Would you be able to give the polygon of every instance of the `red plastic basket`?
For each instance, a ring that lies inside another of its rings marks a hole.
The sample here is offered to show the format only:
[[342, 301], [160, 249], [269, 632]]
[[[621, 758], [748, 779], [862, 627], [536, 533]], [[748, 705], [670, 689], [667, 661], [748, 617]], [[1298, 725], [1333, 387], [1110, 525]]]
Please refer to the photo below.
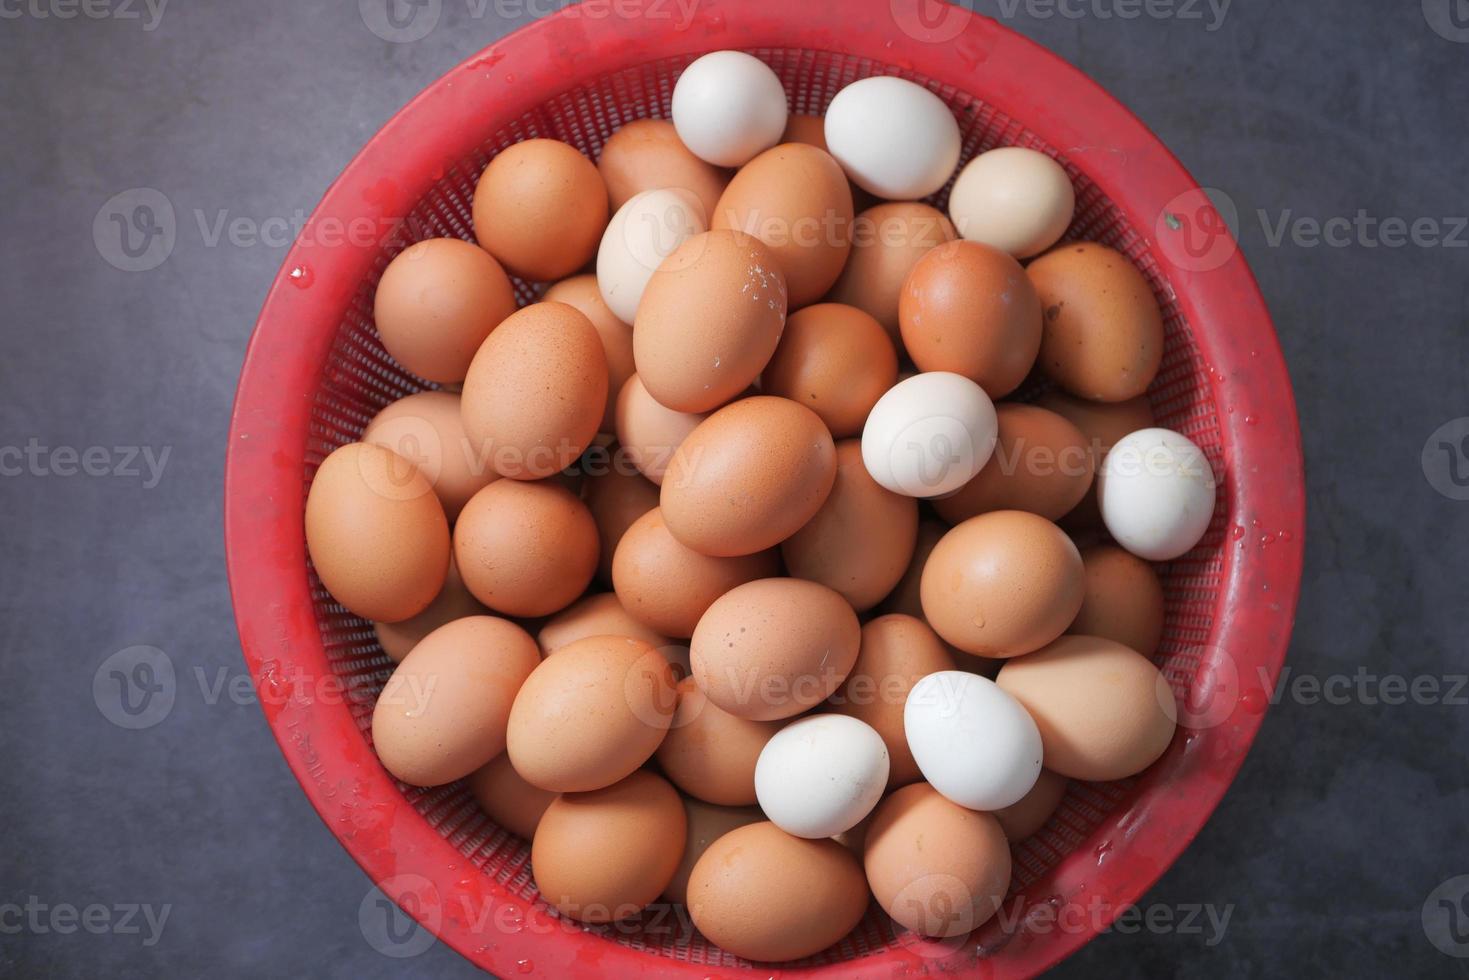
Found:
[[709, 49], [740, 48], [761, 56], [784, 80], [794, 111], [819, 113], [842, 86], [867, 74], [898, 74], [929, 86], [953, 107], [964, 134], [964, 159], [999, 143], [1033, 146], [1059, 157], [1078, 186], [1077, 217], [1068, 237], [1099, 240], [1125, 251], [1147, 275], [1164, 305], [1169, 345], [1150, 399], [1161, 424], [1181, 430], [1201, 445], [1224, 478], [1213, 526], [1197, 550], [1164, 569], [1169, 621], [1158, 664], [1192, 710], [1166, 756], [1143, 776], [1120, 784], [1073, 785], [1049, 826], [1015, 850], [1015, 888], [1005, 914], [962, 943], [933, 944], [900, 932], [876, 910], [842, 944], [781, 972], [874, 978], [940, 970], [984, 978], [1034, 975], [1075, 950], [1142, 895], [1198, 832], [1244, 760], [1284, 657], [1302, 568], [1303, 480], [1296, 414], [1278, 343], [1247, 265], [1194, 181], [1143, 125], [1075, 68], [992, 21], [931, 0], [701, 0], [687, 24], [673, 4], [592, 2], [538, 22], [485, 50], [430, 86], [377, 134], [330, 188], [287, 257], [261, 314], [240, 378], [228, 450], [225, 533], [232, 593], [242, 646], [270, 725], [301, 785], [327, 825], [381, 889], [473, 962], [500, 975], [709, 977], [743, 973], [752, 967], [665, 920], [586, 930], [559, 919], [535, 898], [526, 843], [493, 825], [460, 785], [425, 790], [399, 785], [381, 768], [370, 745], [371, 703], [391, 668], [367, 625], [331, 601], [310, 569], [304, 546], [303, 503], [316, 466], [335, 446], [354, 440], [378, 407], [425, 386], [392, 363], [376, 338], [371, 315], [374, 286], [387, 262], [410, 241], [446, 235], [472, 239], [470, 201], [477, 174], [497, 151], [528, 136], [557, 136], [594, 155], [617, 126], [645, 115], [667, 116], [673, 82], [684, 65]]

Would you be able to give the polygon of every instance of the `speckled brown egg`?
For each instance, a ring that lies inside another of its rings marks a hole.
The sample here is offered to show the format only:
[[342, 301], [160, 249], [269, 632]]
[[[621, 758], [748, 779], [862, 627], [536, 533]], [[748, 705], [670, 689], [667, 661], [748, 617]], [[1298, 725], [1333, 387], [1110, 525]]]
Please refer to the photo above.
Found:
[[676, 701], [673, 670], [663, 655], [647, 643], [627, 637], [595, 636], [573, 642], [541, 661], [522, 687], [510, 712], [506, 747], [516, 771], [531, 784], [553, 792], [581, 792], [601, 788], [624, 778], [650, 759], [668, 731]]
[[762, 371], [778, 344], [787, 309], [786, 281], [774, 253], [757, 239], [740, 231], [720, 229], [689, 237], [660, 264], [643, 293], [634, 326], [635, 364], [643, 384], [658, 402], [679, 412], [696, 413], [711, 411], [743, 392]]
[[1072, 243], [1061, 246], [1033, 261], [1026, 270], [1044, 310], [1044, 331], [1038, 363], [1044, 373], [1068, 392], [1094, 401], [1119, 402], [1144, 394], [1159, 370], [1164, 347], [1164, 329], [1160, 307], [1146, 279], [1124, 255], [1097, 243]]
[[1099, 545], [1081, 551], [1085, 577], [1085, 595], [1081, 609], [1067, 632], [1111, 639], [1149, 657], [1156, 652], [1163, 635], [1165, 611], [1164, 595], [1157, 573], [1150, 563], [1114, 545]]
[[516, 773], [506, 754], [502, 754], [466, 778], [466, 785], [483, 811], [503, 828], [528, 841], [532, 839], [542, 816], [557, 794], [540, 789], [528, 783]]
[[1041, 306], [1035, 290], [1018, 261], [997, 248], [972, 241], [953, 241], [934, 248], [917, 260], [902, 290], [899, 309], [901, 337], [908, 354], [920, 371], [947, 371], [965, 376], [979, 384], [993, 400], [1015, 391], [1033, 367], [1041, 341]]
[[688, 830], [685, 849], [678, 868], [664, 892], [664, 897], [675, 903], [686, 904], [688, 884], [694, 866], [714, 842], [734, 829], [763, 821], [763, 815], [757, 807], [723, 807], [684, 797], [683, 802], [688, 824]]
[[899, 308], [903, 286], [918, 261], [935, 248], [958, 237], [953, 225], [943, 213], [927, 205], [914, 202], [882, 203], [862, 212], [854, 218], [851, 255], [843, 272], [827, 299], [862, 309], [877, 320], [895, 342], [900, 341]]
[[789, 575], [823, 584], [839, 592], [856, 611], [862, 612], [875, 606], [892, 591], [909, 566], [916, 542], [919, 506], [914, 498], [896, 494], [877, 484], [864, 465], [860, 440], [850, 439], [836, 444], [837, 474], [831, 493], [816, 514], [780, 546]]
[[473, 196], [473, 226], [479, 244], [516, 275], [532, 281], [552, 281], [575, 273], [593, 258], [609, 219], [608, 191], [596, 166], [573, 146], [553, 139], [528, 139], [500, 151], [481, 174]]
[[572, 306], [588, 318], [601, 339], [608, 366], [609, 384], [605, 409], [599, 431], [609, 434], [615, 430], [615, 400], [626, 381], [635, 372], [632, 339], [632, 327], [615, 316], [602, 299], [595, 275], [583, 274], [560, 281], [549, 288], [542, 298], [548, 302], [560, 302]]
[[740, 585], [715, 601], [700, 620], [690, 643], [693, 676], [712, 702], [731, 714], [760, 721], [790, 718], [828, 698], [846, 678], [856, 660], [860, 643], [860, 626], [855, 613], [838, 593], [817, 583], [788, 578], [769, 578]]
[[564, 303], [538, 303], [520, 310], [504, 322], [479, 350], [465, 380], [461, 405], [464, 427], [476, 460], [489, 465], [501, 475], [520, 480], [543, 479], [569, 467], [594, 440], [605, 409], [608, 380], [607, 361], [599, 335], [586, 316]]
[[649, 628], [628, 613], [615, 593], [602, 593], [587, 596], [550, 618], [541, 628], [536, 638], [542, 653], [547, 655], [580, 639], [593, 636], [625, 636], [640, 640], [660, 649], [668, 643], [668, 638]]
[[667, 408], [652, 397], [635, 373], [625, 383], [616, 402], [615, 423], [619, 443], [623, 449], [627, 460], [655, 485], [660, 484], [678, 446], [707, 417], [709, 413], [686, 413]]
[[428, 481], [411, 462], [382, 447], [352, 442], [333, 451], [318, 467], [309, 490], [305, 514], [305, 535], [309, 555], [319, 577], [334, 599], [355, 614], [370, 620], [400, 622], [423, 612], [443, 588], [448, 569], [449, 530], [444, 511]]
[[687, 821], [678, 793], [664, 780], [649, 771], [637, 771], [614, 785], [590, 792], [564, 793], [547, 808], [535, 833], [531, 859], [534, 878], [542, 898], [567, 917], [590, 924], [631, 918], [657, 899], [673, 878], [686, 845]]
[[772, 548], [742, 556], [716, 557], [696, 552], [675, 538], [666, 526], [661, 509], [655, 508], [638, 519], [624, 534], [613, 562], [613, 585], [627, 612], [652, 629], [674, 638], [691, 637], [700, 618], [715, 600], [738, 585], [779, 574], [779, 555]]
[[408, 370], [432, 382], [451, 383], [462, 381], [477, 350], [495, 327], [517, 309], [512, 284], [498, 262], [481, 248], [459, 239], [444, 238], [422, 241], [405, 248], [385, 269], [376, 291], [374, 301], [374, 321], [386, 351]]
[[782, 726], [782, 722], [751, 720], [732, 715], [711, 702], [691, 676], [678, 684], [678, 704], [668, 733], [655, 756], [664, 773], [685, 793], [709, 803], [730, 806], [746, 806], [756, 803], [754, 775], [757, 760], [764, 746]]
[[713, 214], [718, 200], [729, 180], [728, 172], [705, 162], [688, 150], [679, 139], [672, 123], [662, 119], [643, 119], [627, 123], [615, 132], [603, 147], [598, 166], [607, 187], [614, 212], [635, 195], [644, 191], [666, 188], [680, 188], [690, 191], [699, 199], [705, 218]]
[[734, 829], [717, 839], [696, 863], [688, 884], [688, 909], [695, 925], [711, 942], [734, 955], [761, 962], [777, 962], [810, 956], [838, 942], [860, 923], [869, 900], [861, 866], [849, 850], [829, 839], [805, 839], [792, 836], [766, 821]]
[[372, 718], [373, 746], [385, 768], [401, 781], [419, 786], [436, 786], [456, 780], [480, 768], [505, 749], [507, 724], [512, 704], [524, 682], [541, 660], [532, 637], [513, 623], [492, 616], [474, 616], [453, 621], [427, 635], [394, 671], [377, 699]]
[[749, 554], [778, 545], [808, 522], [824, 504], [836, 479], [836, 444], [818, 415], [786, 398], [759, 396], [743, 399], [709, 416], [679, 447], [666, 474], [659, 497], [664, 521], [676, 538], [700, 553], [718, 556]]
[[1011, 844], [1018, 844], [1032, 836], [1046, 824], [1058, 808], [1067, 788], [1068, 782], [1066, 778], [1046, 769], [1042, 769], [1034, 786], [1020, 801], [993, 813]]
[[[1099, 472], [1104, 455], [1121, 439], [1132, 432], [1155, 426], [1155, 417], [1145, 395], [1117, 403], [1091, 402], [1054, 388], [1039, 398], [1036, 404], [1068, 419], [1083, 433], [1092, 456], [1094, 472]], [[1095, 479], [1083, 499], [1066, 517], [1065, 526], [1083, 528], [1100, 528], [1102, 523], [1096, 497]]]
[[472, 595], [464, 584], [451, 550], [448, 570], [443, 587], [427, 608], [411, 618], [396, 623], [374, 622], [375, 634], [385, 653], [396, 662], [401, 662], [415, 645], [431, 632], [449, 622], [468, 616], [489, 614], [489, 610]]
[[947, 524], [931, 518], [922, 518], [919, 523], [913, 556], [902, 578], [882, 604], [881, 608], [884, 613], [899, 613], [923, 619], [920, 591], [922, 571], [932, 550], [949, 529]]
[[1061, 634], [1074, 619], [1084, 596], [1084, 575], [1080, 555], [1070, 538], [1050, 521], [1033, 514], [1014, 510], [985, 513], [953, 528], [935, 547], [923, 571], [920, 596], [927, 621], [942, 638], [964, 652], [991, 658], [1012, 658], [1039, 649]]
[[1024, 510], [1055, 521], [1071, 511], [1082, 500], [1093, 483], [1093, 457], [1084, 435], [1071, 422], [1051, 411], [1029, 404], [1002, 404], [996, 407], [998, 440], [994, 454], [976, 476], [952, 495], [934, 500], [935, 509], [947, 521], [955, 525], [979, 514], [997, 510]]
[[613, 464], [603, 471], [587, 476], [581, 493], [597, 525], [600, 544], [597, 578], [610, 586], [613, 556], [624, 533], [639, 517], [658, 506], [659, 488], [621, 460], [626, 459], [620, 447], [614, 446], [612, 450]]
[[889, 754], [888, 788], [902, 786], [922, 778], [906, 739], [903, 717], [908, 694], [919, 680], [932, 673], [955, 669], [954, 660], [938, 636], [922, 620], [902, 614], [890, 614], [871, 620], [862, 627], [859, 655], [848, 677], [831, 699], [834, 710], [866, 722], [881, 736]]
[[995, 682], [1024, 706], [1040, 730], [1046, 768], [1066, 777], [1090, 781], [1111, 781], [1135, 775], [1148, 767], [1166, 751], [1176, 728], [1177, 708], [1173, 693], [1155, 666], [1145, 657], [1122, 644], [1101, 638], [1069, 635], [1028, 656], [1005, 663]]
[[588, 508], [575, 495], [554, 483], [501, 480], [481, 490], [466, 506], [454, 531], [454, 550], [461, 575], [470, 592], [488, 607], [513, 616], [529, 617], [546, 616], [566, 607], [585, 591], [595, 571], [598, 557], [598, 530]]
[[898, 789], [880, 803], [870, 819], [865, 839], [863, 861], [867, 881], [880, 906], [899, 924], [921, 935], [939, 938], [962, 936], [995, 916], [1009, 888], [1012, 868], [1009, 846], [999, 823], [992, 815], [969, 810], [944, 798], [925, 782]]
[[424, 391], [399, 399], [380, 410], [363, 432], [362, 441], [384, 447], [413, 462], [430, 482], [444, 508], [447, 519], [452, 523], [473, 494], [500, 476], [487, 463], [476, 458], [464, 431], [461, 414], [461, 399], [458, 394], [442, 391]]
[[897, 382], [898, 360], [893, 344], [878, 322], [860, 309], [836, 303], [820, 303], [790, 314], [778, 348], [761, 376], [762, 393], [788, 398], [813, 410], [837, 439], [860, 435], [872, 406]]

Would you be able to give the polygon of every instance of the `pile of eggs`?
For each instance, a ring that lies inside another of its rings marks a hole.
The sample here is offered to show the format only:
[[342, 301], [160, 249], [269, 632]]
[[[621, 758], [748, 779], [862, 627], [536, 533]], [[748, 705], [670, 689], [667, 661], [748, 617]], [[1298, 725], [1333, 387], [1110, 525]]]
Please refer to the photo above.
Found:
[[[322, 584], [345, 609], [374, 622], [383, 649], [397, 664], [373, 711], [372, 740], [385, 769], [407, 785], [438, 786], [462, 779], [495, 822], [532, 842], [532, 873], [544, 901], [586, 924], [629, 919], [659, 901], [681, 903], [708, 940], [751, 961], [790, 961], [822, 951], [856, 927], [872, 897], [900, 925], [928, 937], [962, 936], [994, 915], [1010, 887], [1012, 846], [1043, 826], [1071, 781], [1123, 780], [1156, 762], [1175, 735], [1176, 703], [1153, 660], [1163, 632], [1164, 596], [1154, 567], [1195, 547], [1215, 510], [1215, 476], [1201, 450], [1181, 434], [1156, 427], [1145, 394], [1163, 358], [1164, 322], [1150, 286], [1125, 256], [1096, 242], [1061, 242], [1076, 204], [1067, 172], [1046, 154], [1014, 146], [982, 152], [958, 173], [945, 214], [920, 201], [947, 186], [961, 158], [959, 127], [945, 103], [922, 86], [894, 77], [863, 78], [837, 93], [824, 118], [790, 115], [780, 80], [754, 56], [726, 50], [693, 61], [674, 87], [671, 120], [636, 120], [611, 135], [596, 164], [566, 142], [529, 138], [498, 153], [480, 176], [472, 204], [476, 242], [439, 238], [408, 246], [382, 274], [374, 317], [385, 350], [433, 387], [384, 407], [356, 442], [336, 449], [316, 470], [305, 512], [307, 547]], [[540, 301], [518, 309], [510, 275], [547, 286]]]

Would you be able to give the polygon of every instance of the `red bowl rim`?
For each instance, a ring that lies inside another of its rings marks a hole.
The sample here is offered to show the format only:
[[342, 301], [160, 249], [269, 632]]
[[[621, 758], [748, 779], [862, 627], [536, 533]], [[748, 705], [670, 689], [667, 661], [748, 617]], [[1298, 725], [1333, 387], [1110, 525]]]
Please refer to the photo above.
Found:
[[[1145, 126], [1079, 69], [993, 20], [928, 0], [701, 0], [686, 26], [666, 0], [595, 0], [542, 19], [489, 46], [435, 82], [384, 125], [329, 188], [288, 254], [264, 304], [246, 355], [233, 409], [225, 472], [224, 528], [229, 580], [242, 648], [269, 724], [290, 766], [317, 812], [375, 883], [471, 961], [502, 976], [517, 969], [556, 976], [707, 976], [727, 971], [640, 952], [558, 924], [542, 910], [529, 909], [520, 928], [479, 934], [472, 911], [510, 900], [505, 887], [474, 871], [462, 852], [415, 812], [377, 760], [346, 705], [321, 703], [320, 688], [296, 682], [331, 675], [312, 608], [302, 521], [305, 489], [302, 467], [315, 390], [344, 311], [379, 252], [381, 243], [339, 233], [365, 217], [386, 226], [410, 211], [447, 165], [468, 156], [482, 140], [540, 101], [624, 66], [722, 48], [810, 48], [850, 54], [912, 70], [981, 97], [1068, 155], [1145, 235], [1181, 195], [1199, 195], [1198, 184]], [[1128, 860], [1079, 866], [1068, 858], [1046, 876], [1057, 896], [1102, 901], [1102, 914], [1086, 928], [966, 964], [971, 976], [1032, 976], [1071, 954], [1144, 894], [1197, 834], [1231, 782], [1259, 727], [1288, 645], [1302, 568], [1304, 479], [1296, 410], [1282, 355], [1261, 294], [1237, 247], [1206, 271], [1194, 271], [1150, 239], [1149, 251], [1174, 289], [1215, 385], [1232, 523], [1285, 532], [1271, 548], [1226, 547], [1220, 594], [1210, 646], [1224, 641], [1239, 672], [1236, 707], [1226, 721], [1176, 741], [1170, 752], [1199, 752], [1211, 760], [1165, 780], [1139, 779], [1126, 819], [1147, 813], [1148, 849], [1129, 848]], [[899, 947], [866, 958], [791, 972], [877, 978], [935, 965], [918, 950]], [[919, 39], [924, 23], [946, 42]], [[1115, 830], [1116, 813], [1093, 836]], [[1198, 324], [1228, 325], [1204, 334]]]

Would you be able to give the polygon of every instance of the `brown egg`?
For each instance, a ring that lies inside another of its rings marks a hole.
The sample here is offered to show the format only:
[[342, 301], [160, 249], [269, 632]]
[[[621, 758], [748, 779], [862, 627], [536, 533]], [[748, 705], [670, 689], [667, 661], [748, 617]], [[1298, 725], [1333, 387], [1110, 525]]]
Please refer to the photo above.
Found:
[[506, 754], [503, 753], [467, 778], [466, 784], [481, 808], [502, 828], [530, 842], [542, 816], [557, 794], [534, 787], [516, 773]]
[[588, 792], [563, 793], [548, 807], [535, 834], [530, 863], [541, 897], [567, 917], [587, 923], [612, 922], [636, 915], [656, 900], [673, 878], [686, 844], [687, 821], [678, 793], [664, 780], [649, 771], [637, 771], [614, 785]]
[[375, 705], [372, 721], [373, 746], [386, 770], [405, 783], [434, 787], [467, 776], [505, 750], [507, 722], [518, 691], [541, 659], [532, 637], [513, 623], [493, 616], [475, 616], [456, 620], [432, 632], [412, 650], [387, 681]]
[[[1132, 432], [1156, 425], [1152, 410], [1145, 396], [1115, 403], [1090, 402], [1059, 390], [1052, 390], [1039, 398], [1037, 404], [1068, 419], [1083, 433], [1092, 456], [1094, 472], [1099, 472], [1102, 460], [1113, 445]], [[1065, 524], [1081, 528], [1101, 528], [1102, 522], [1096, 498], [1095, 479], [1082, 501], [1067, 517]]]
[[1009, 887], [1012, 868], [1010, 850], [1001, 826], [992, 815], [968, 810], [944, 798], [925, 782], [897, 789], [879, 804], [869, 823], [864, 848], [864, 866], [869, 887], [879, 903], [897, 923], [921, 935], [942, 938], [963, 936], [993, 917], [1000, 908]]
[[825, 121], [823, 116], [797, 114], [793, 113], [788, 116], [786, 129], [780, 141], [781, 144], [790, 143], [800, 143], [816, 147], [826, 152], [827, 148], [824, 130]]
[[602, 342], [587, 317], [563, 303], [538, 303], [520, 310], [504, 322], [482, 346], [465, 380], [461, 406], [465, 432], [478, 460], [488, 463], [500, 475], [522, 480], [543, 479], [569, 467], [593, 441], [600, 424], [607, 396], [608, 370]]
[[454, 531], [454, 549], [460, 572], [471, 594], [491, 608], [513, 616], [532, 617], [548, 615], [564, 608], [581, 595], [592, 579], [598, 558], [598, 530], [587, 506], [567, 490], [550, 482], [532, 483], [502, 479], [481, 490], [466, 507]]
[[684, 852], [678, 868], [663, 894], [669, 901], [686, 905], [688, 884], [693, 868], [699, 859], [715, 841], [734, 829], [763, 821], [763, 815], [757, 807], [729, 807], [717, 806], [685, 797], [683, 803], [687, 819], [687, 838]]
[[994, 813], [1010, 843], [1018, 844], [1032, 836], [1047, 823], [1058, 808], [1068, 785], [1066, 778], [1046, 769], [1042, 769], [1034, 786], [1020, 801]]
[[812, 411], [788, 399], [759, 396], [743, 399], [709, 416], [679, 447], [666, 474], [660, 496], [661, 511], [670, 531], [682, 542], [700, 553], [718, 556], [749, 554], [778, 545], [806, 524], [824, 504], [836, 479], [836, 447], [826, 427]]
[[497, 260], [476, 245], [455, 238], [430, 239], [406, 247], [385, 269], [374, 297], [374, 320], [385, 349], [408, 370], [430, 381], [448, 383], [462, 381], [477, 350], [499, 323], [516, 311], [516, 300], [511, 283]]
[[736, 587], [714, 602], [699, 623], [692, 637], [690, 650], [693, 675], [714, 704], [742, 718], [772, 720], [792, 717], [828, 698], [849, 674], [859, 652], [860, 626], [855, 613], [839, 594], [825, 586], [799, 579], [769, 578]]
[[598, 166], [609, 192], [614, 212], [637, 193], [664, 188], [681, 188], [692, 192], [700, 201], [705, 219], [714, 213], [716, 204], [729, 180], [728, 172], [699, 159], [681, 143], [671, 122], [659, 119], [643, 119], [627, 123], [615, 132], [603, 146]]
[[516, 275], [531, 281], [552, 281], [575, 273], [593, 258], [609, 219], [608, 191], [595, 165], [571, 145], [552, 139], [528, 139], [500, 151], [481, 174], [473, 196], [473, 226], [478, 243]]
[[707, 417], [707, 413], [684, 413], [667, 408], [654, 399], [635, 373], [625, 383], [616, 402], [615, 423], [618, 440], [630, 462], [650, 481], [656, 485], [660, 484], [675, 451], [687, 436]]
[[387, 448], [413, 463], [431, 484], [444, 508], [447, 519], [452, 523], [473, 494], [500, 476], [486, 462], [478, 459], [463, 429], [460, 395], [442, 391], [423, 391], [397, 400], [380, 410], [363, 432], [362, 441]]
[[783, 727], [781, 722], [745, 719], [728, 713], [711, 702], [691, 676], [678, 684], [678, 703], [669, 732], [655, 755], [664, 772], [683, 792], [710, 803], [729, 806], [744, 806], [756, 803], [754, 773], [757, 760], [766, 743]]
[[400, 663], [416, 644], [433, 631], [449, 622], [468, 616], [489, 614], [489, 610], [472, 596], [464, 584], [451, 551], [447, 575], [442, 589], [426, 609], [411, 618], [396, 623], [376, 622], [373, 627], [379, 643], [389, 658]]
[[779, 555], [772, 549], [735, 557], [711, 557], [692, 550], [674, 537], [665, 525], [661, 509], [655, 508], [638, 519], [624, 534], [613, 562], [613, 586], [629, 614], [656, 631], [675, 638], [690, 638], [701, 617], [715, 600], [740, 584], [779, 574]]
[[1095, 401], [1121, 402], [1144, 394], [1159, 370], [1164, 346], [1164, 329], [1160, 307], [1146, 279], [1125, 256], [1101, 244], [1070, 242], [1033, 261], [1026, 270], [1044, 310], [1044, 330], [1038, 363], [1045, 374], [1070, 393]]
[[992, 458], [974, 478], [950, 496], [934, 500], [935, 509], [948, 522], [955, 525], [979, 514], [999, 510], [1024, 510], [1055, 521], [1071, 511], [1085, 496], [1093, 481], [1093, 458], [1083, 434], [1073, 424], [1058, 414], [1033, 405], [1012, 403], [996, 406], [998, 441]]
[[634, 330], [635, 364], [642, 383], [658, 402], [681, 413], [708, 412], [742, 393], [762, 371], [778, 344], [787, 309], [786, 284], [775, 254], [758, 240], [742, 232], [724, 229], [707, 232], [687, 239], [662, 262], [649, 281], [639, 305]]
[[804, 143], [783, 143], [762, 152], [739, 169], [720, 198], [711, 221], [711, 229], [738, 229], [756, 237], [769, 246], [785, 276], [791, 310], [819, 301], [839, 278], [850, 251], [851, 227], [854, 215], [851, 188], [839, 163], [823, 149]]
[[528, 678], [510, 713], [506, 747], [517, 772], [533, 785], [555, 792], [579, 792], [605, 787], [627, 776], [650, 758], [666, 735], [676, 703], [674, 673], [664, 655], [645, 642], [627, 637], [597, 636], [574, 641], [543, 661]]
[[940, 636], [964, 652], [995, 658], [1015, 657], [1039, 649], [1061, 634], [1073, 621], [1084, 596], [1084, 575], [1080, 555], [1072, 541], [1051, 521], [1022, 511], [997, 511], [977, 516], [952, 529], [936, 546], [925, 567], [921, 583], [921, 601], [928, 622]]
[[900, 341], [899, 305], [903, 286], [918, 261], [933, 249], [958, 237], [953, 225], [943, 213], [927, 205], [914, 202], [879, 203], [857, 215], [853, 224], [851, 255], [842, 274], [829, 294], [828, 299], [864, 310], [880, 323], [895, 342]]
[[903, 716], [908, 694], [919, 680], [932, 673], [955, 669], [954, 659], [938, 636], [922, 620], [902, 614], [892, 614], [873, 619], [862, 627], [860, 649], [857, 661], [842, 686], [831, 698], [833, 709], [867, 723], [882, 737], [889, 754], [888, 788], [905, 785], [922, 778], [906, 739]]
[[666, 637], [647, 627], [629, 614], [614, 593], [602, 593], [585, 597], [549, 619], [539, 631], [537, 640], [542, 652], [547, 655], [578, 640], [593, 636], [622, 636], [642, 640], [657, 649], [669, 644]]
[[600, 545], [598, 576], [600, 580], [610, 585], [613, 559], [617, 546], [628, 527], [644, 514], [658, 506], [659, 488], [625, 463], [620, 447], [614, 447], [612, 465], [602, 472], [588, 476], [584, 484], [583, 497], [598, 527]]
[[1101, 545], [1082, 550], [1085, 580], [1085, 595], [1081, 610], [1066, 632], [1114, 640], [1148, 657], [1156, 652], [1163, 635], [1165, 612], [1164, 594], [1157, 574], [1151, 564], [1114, 545]]
[[898, 584], [884, 601], [881, 608], [884, 613], [909, 615], [923, 621], [924, 617], [920, 595], [922, 571], [932, 550], [949, 529], [946, 524], [930, 518], [920, 519], [914, 553], [907, 569]]
[[604, 413], [599, 431], [609, 433], [614, 432], [616, 398], [626, 381], [635, 372], [632, 339], [632, 327], [617, 318], [603, 301], [595, 275], [583, 274], [563, 280], [550, 287], [543, 296], [544, 301], [565, 303], [580, 311], [592, 324], [601, 339], [608, 366], [609, 380], [608, 393]]
[[919, 509], [915, 499], [888, 491], [874, 480], [863, 463], [860, 439], [850, 439], [836, 444], [837, 476], [827, 500], [812, 518], [780, 546], [790, 576], [812, 580], [838, 591], [858, 613], [873, 607], [892, 591], [909, 566], [916, 542]]
[[835, 944], [855, 928], [865, 913], [869, 897], [858, 860], [845, 848], [830, 839], [804, 839], [791, 836], [767, 821], [734, 829], [716, 840], [696, 863], [688, 884], [688, 909], [695, 925], [712, 943], [734, 955], [761, 962], [777, 962], [807, 957]]
[[813, 410], [837, 439], [860, 435], [872, 406], [897, 382], [898, 366], [897, 353], [882, 327], [869, 315], [853, 307], [832, 303], [819, 303], [790, 314], [778, 348], [761, 376], [761, 390], [766, 394], [789, 398]]
[[449, 531], [444, 512], [428, 481], [413, 463], [382, 447], [354, 442], [337, 448], [320, 464], [312, 480], [306, 504], [305, 535], [310, 558], [321, 581], [333, 598], [354, 614], [370, 620], [400, 622], [425, 610], [443, 588], [448, 569]]

